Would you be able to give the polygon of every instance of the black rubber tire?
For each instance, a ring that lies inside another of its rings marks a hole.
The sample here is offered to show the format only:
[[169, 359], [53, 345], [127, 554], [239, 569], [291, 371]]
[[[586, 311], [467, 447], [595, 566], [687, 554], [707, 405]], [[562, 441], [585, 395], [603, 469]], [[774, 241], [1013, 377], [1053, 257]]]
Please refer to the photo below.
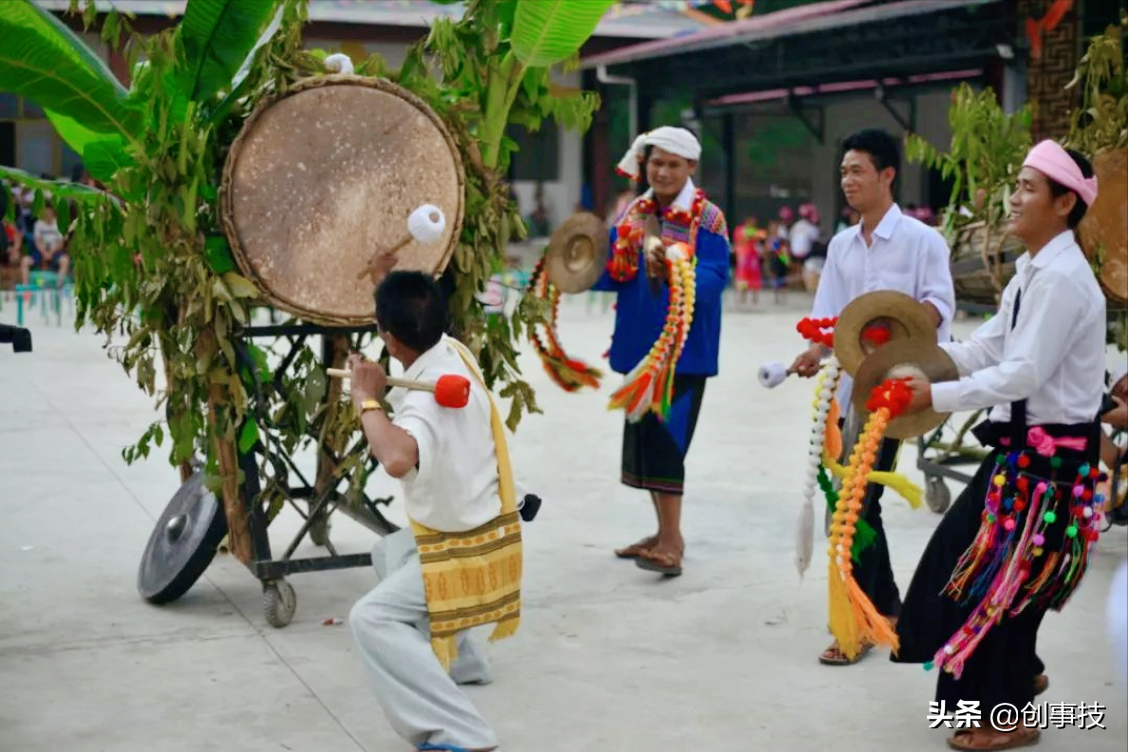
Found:
[[[139, 594], [149, 603], [160, 605], [174, 601], [186, 593], [203, 574], [215, 556], [217, 549], [227, 532], [226, 517], [221, 503], [204, 486], [204, 474], [201, 469], [191, 476], [176, 493], [157, 522], [146, 546], [139, 568], [137, 584]], [[206, 526], [192, 548], [183, 550], [171, 563], [167, 556], [162, 562], [160, 547], [170, 522], [193, 503], [207, 517], [200, 522]], [[170, 565], [180, 567], [172, 576], [161, 577], [157, 568], [163, 564], [167, 569]]]

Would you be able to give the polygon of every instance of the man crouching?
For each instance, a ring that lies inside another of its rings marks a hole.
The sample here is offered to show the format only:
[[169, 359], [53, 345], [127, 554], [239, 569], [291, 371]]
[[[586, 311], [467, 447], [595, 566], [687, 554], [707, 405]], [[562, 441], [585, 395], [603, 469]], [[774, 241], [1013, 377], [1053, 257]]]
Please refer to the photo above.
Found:
[[376, 290], [376, 322], [388, 353], [405, 366], [405, 378], [431, 384], [447, 373], [463, 376], [471, 382], [469, 402], [461, 409], [440, 406], [430, 391], [395, 389], [387, 395], [394, 408], [394, 419], [385, 413], [379, 398], [385, 393], [387, 376], [381, 366], [353, 353], [348, 360], [352, 397], [373, 455], [401, 485], [410, 527], [380, 540], [373, 551], [373, 563], [381, 582], [351, 608], [350, 624], [380, 703], [395, 731], [418, 749], [457, 752], [485, 752], [498, 748], [494, 731], [457, 686], [491, 680], [483, 649], [469, 639], [468, 628], [496, 623], [491, 640], [512, 635], [519, 621], [522, 561], [521, 526], [503, 424], [471, 353], [458, 341], [444, 334], [448, 317], [442, 293], [434, 279], [417, 272], [391, 272]]

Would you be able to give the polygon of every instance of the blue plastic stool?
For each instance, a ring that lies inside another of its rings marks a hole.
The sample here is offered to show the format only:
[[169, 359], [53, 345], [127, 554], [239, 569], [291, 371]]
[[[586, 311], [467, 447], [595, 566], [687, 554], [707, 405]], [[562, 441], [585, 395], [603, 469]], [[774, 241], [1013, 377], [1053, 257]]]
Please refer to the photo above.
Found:
[[17, 284], [15, 288], [17, 307], [17, 325], [22, 326], [24, 322], [24, 304], [28, 305], [29, 310], [34, 307], [37, 301], [44, 321], [49, 321], [49, 314], [52, 310], [56, 316], [56, 323], [61, 326], [62, 302], [64, 298], [68, 301], [68, 310], [73, 305], [72, 300], [73, 285], [66, 281], [63, 286], [59, 286], [59, 276], [56, 272], [46, 271], [32, 271], [29, 275], [29, 284]]

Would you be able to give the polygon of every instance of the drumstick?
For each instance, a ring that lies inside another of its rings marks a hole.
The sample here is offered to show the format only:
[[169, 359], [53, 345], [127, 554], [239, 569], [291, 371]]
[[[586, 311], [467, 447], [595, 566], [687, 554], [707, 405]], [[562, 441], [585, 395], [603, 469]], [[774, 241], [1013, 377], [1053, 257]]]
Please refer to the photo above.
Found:
[[[387, 377], [386, 382], [388, 386], [431, 392], [435, 395], [435, 400], [440, 406], [452, 408], [463, 408], [469, 403], [470, 385], [469, 380], [462, 376], [455, 374], [444, 374], [434, 383], [391, 377]], [[344, 369], [326, 368], [327, 375], [334, 378], [351, 379], [351, 371]]]
[[[386, 380], [387, 385], [391, 387], [399, 387], [416, 390], [434, 392], [436, 388], [435, 383], [426, 382], [404, 379], [389, 376]], [[346, 369], [328, 368], [327, 375], [334, 378], [351, 379], [351, 371]]]
[[377, 250], [367, 263], [365, 267], [357, 276], [358, 280], [375, 273], [374, 265], [378, 258], [382, 256], [395, 255], [414, 239], [422, 243], [432, 243], [437, 241], [442, 235], [445, 230], [445, 218], [440, 208], [425, 204], [416, 208], [407, 219], [408, 231], [386, 251]]

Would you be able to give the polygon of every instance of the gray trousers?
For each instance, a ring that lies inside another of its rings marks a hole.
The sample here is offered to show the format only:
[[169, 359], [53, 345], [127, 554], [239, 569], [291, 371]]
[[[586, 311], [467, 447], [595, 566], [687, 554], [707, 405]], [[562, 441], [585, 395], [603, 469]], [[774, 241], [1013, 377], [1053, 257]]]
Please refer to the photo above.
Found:
[[420, 561], [412, 531], [406, 528], [379, 540], [372, 552], [373, 565], [380, 581], [376, 587], [352, 606], [349, 623], [371, 679], [377, 698], [394, 730], [412, 745], [449, 745], [469, 750], [492, 749], [498, 745], [495, 733], [470, 702], [457, 685], [474, 683], [485, 684], [492, 680], [483, 649], [465, 631], [458, 636], [458, 655], [448, 676], [431, 648], [428, 617]]

